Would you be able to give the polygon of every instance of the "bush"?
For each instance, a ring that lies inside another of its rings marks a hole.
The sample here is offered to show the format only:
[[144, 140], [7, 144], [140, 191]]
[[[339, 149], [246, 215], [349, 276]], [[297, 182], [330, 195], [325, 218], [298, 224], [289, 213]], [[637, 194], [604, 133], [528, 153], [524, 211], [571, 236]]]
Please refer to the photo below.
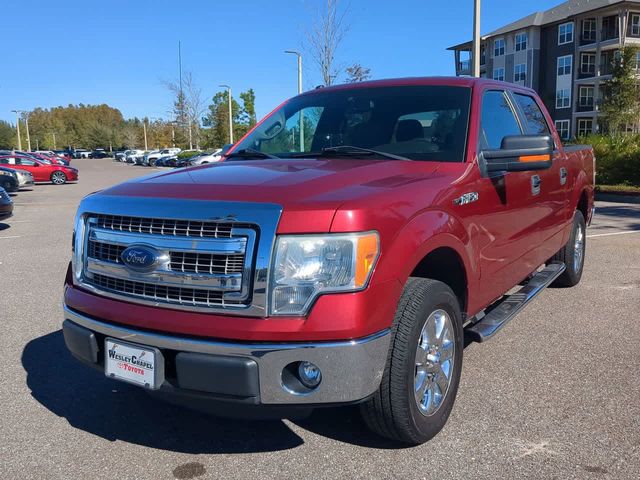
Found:
[[597, 174], [596, 180], [598, 184], [609, 185], [625, 185], [640, 186], [640, 135], [618, 135], [614, 136], [596, 135], [590, 135], [580, 139], [580, 142], [592, 145], [595, 153]]
[[186, 150], [178, 153], [177, 156], [178, 159], [182, 159], [189, 158], [201, 152], [197, 150]]

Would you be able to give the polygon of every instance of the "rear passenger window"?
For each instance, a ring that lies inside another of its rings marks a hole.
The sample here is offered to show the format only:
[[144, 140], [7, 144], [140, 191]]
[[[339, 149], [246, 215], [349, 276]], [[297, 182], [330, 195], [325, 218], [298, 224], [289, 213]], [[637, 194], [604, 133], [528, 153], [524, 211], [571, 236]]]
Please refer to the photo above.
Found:
[[518, 135], [522, 135], [521, 129], [513, 110], [506, 97], [504, 91], [489, 91], [484, 94], [482, 103], [480, 144], [481, 149], [500, 149], [502, 140], [505, 136]]
[[549, 134], [550, 132], [543, 114], [536, 102], [531, 96], [514, 93], [514, 96], [525, 117], [526, 122], [524, 126], [526, 134], [540, 135]]

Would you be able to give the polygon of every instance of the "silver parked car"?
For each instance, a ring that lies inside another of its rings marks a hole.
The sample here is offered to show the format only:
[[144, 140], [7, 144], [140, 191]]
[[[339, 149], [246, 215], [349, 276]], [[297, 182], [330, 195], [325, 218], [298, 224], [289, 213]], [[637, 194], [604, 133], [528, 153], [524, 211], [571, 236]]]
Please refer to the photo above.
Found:
[[19, 187], [22, 187], [26, 185], [34, 185], [34, 178], [32, 173], [24, 170], [18, 169], [13, 169], [17, 176], [19, 183]]

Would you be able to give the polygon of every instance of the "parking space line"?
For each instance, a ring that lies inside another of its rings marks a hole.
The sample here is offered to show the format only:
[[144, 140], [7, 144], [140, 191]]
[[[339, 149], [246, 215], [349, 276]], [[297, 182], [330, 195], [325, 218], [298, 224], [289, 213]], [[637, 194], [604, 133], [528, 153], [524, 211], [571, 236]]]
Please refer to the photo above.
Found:
[[640, 230], [633, 230], [629, 231], [625, 231], [608, 233], [607, 233], [591, 235], [587, 235], [587, 238], [592, 238], [610, 236], [631, 234], [640, 233]]
[[8, 236], [0, 237], [0, 241], [2, 239], [4, 239], [21, 238], [23, 236], [17, 235], [13, 236]]

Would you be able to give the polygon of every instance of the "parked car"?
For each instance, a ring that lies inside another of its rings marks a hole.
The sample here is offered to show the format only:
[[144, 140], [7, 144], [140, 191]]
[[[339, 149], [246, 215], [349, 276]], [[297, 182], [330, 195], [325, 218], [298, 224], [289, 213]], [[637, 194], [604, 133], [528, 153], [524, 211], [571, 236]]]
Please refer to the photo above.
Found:
[[145, 155], [143, 164], [147, 166], [154, 166], [157, 160], [163, 156], [176, 155], [181, 152], [181, 148], [165, 148], [167, 149], [156, 150]]
[[0, 167], [0, 187], [1, 187], [8, 192], [13, 192], [19, 189], [20, 183], [17, 173], [13, 170], [9, 168]]
[[217, 149], [209, 152], [204, 152], [189, 159], [189, 165], [192, 166], [203, 165], [205, 164], [218, 162], [223, 159], [221, 153], [223, 149]]
[[91, 151], [86, 149], [74, 149], [72, 157], [77, 159], [86, 158], [90, 158], [91, 154]]
[[156, 160], [154, 165], [157, 167], [176, 167], [177, 165], [178, 159], [176, 155], [166, 155]]
[[[15, 168], [10, 168], [15, 172], [19, 182], [19, 188], [27, 185], [34, 185], [34, 178], [32, 174], [28, 171]], [[1, 167], [4, 168], [6, 167]]]
[[144, 150], [130, 150], [128, 155], [125, 157], [126, 163], [135, 164], [136, 164], [138, 158], [142, 158], [145, 154]]
[[126, 161], [126, 157], [128, 153], [131, 150], [119, 150], [114, 153], [114, 161], [124, 162]]
[[0, 186], [0, 221], [4, 220], [12, 216], [13, 208], [13, 202], [7, 192]]
[[20, 152], [16, 151], [15, 153], [18, 153], [22, 155], [31, 157], [50, 163], [58, 165], [69, 165], [69, 162], [62, 158], [54, 155], [53, 156], [45, 153], [37, 152]]
[[[465, 339], [486, 342], [550, 284], [567, 287], [580, 283], [585, 257], [586, 227], [593, 217], [595, 160], [590, 146], [564, 146], [543, 103], [532, 89], [486, 79], [441, 77], [374, 81], [312, 90], [283, 103], [229, 151], [225, 160], [207, 168], [182, 169], [141, 178], [84, 197], [77, 212], [72, 260], [65, 279], [63, 332], [66, 345], [75, 357], [111, 377], [187, 403], [196, 398], [225, 415], [231, 406], [272, 413], [277, 406], [281, 415], [321, 406], [358, 403], [368, 426], [376, 433], [410, 445], [425, 442], [442, 430], [452, 410], [461, 376]], [[310, 134], [301, 147], [296, 136], [299, 114], [312, 108], [318, 115], [308, 116]], [[555, 332], [537, 331], [525, 342], [548, 342]], [[88, 415], [98, 415], [95, 404], [87, 404]], [[566, 305], [571, 305], [570, 290], [562, 290]], [[163, 420], [148, 418], [149, 425]]]
[[90, 155], [90, 158], [96, 159], [107, 158], [110, 156], [108, 152], [101, 148], [100, 148], [93, 150]]
[[78, 181], [78, 170], [72, 167], [61, 165], [57, 165], [47, 161], [24, 155], [16, 154], [0, 156], [0, 165], [11, 168], [15, 167], [30, 172], [33, 176], [35, 182], [51, 182], [57, 185], [65, 184], [69, 181]]
[[66, 150], [53, 150], [53, 153], [57, 156], [62, 158], [68, 162], [70, 162], [71, 158], [71, 157], [70, 153]]

